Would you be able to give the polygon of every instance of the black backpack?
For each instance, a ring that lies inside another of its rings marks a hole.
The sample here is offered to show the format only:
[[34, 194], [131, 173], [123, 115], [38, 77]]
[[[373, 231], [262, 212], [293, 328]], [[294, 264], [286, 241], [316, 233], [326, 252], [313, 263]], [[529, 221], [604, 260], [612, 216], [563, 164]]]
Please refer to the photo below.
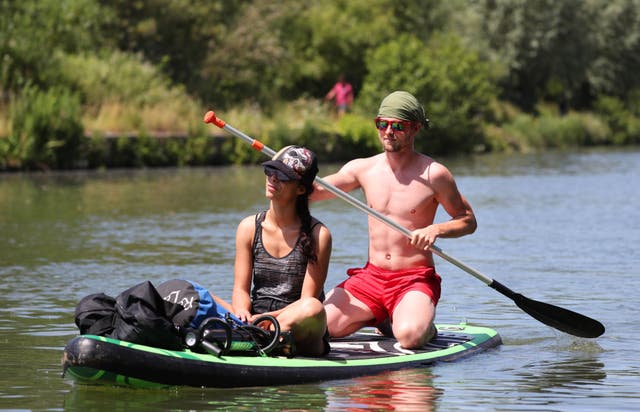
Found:
[[113, 330], [114, 317], [116, 312], [115, 307], [116, 302], [114, 298], [103, 293], [99, 293], [89, 295], [81, 299], [75, 310], [75, 322], [79, 329], [81, 334], [89, 334], [103, 336], [109, 335]]
[[178, 328], [174, 325], [172, 318], [183, 310], [182, 306], [164, 300], [150, 281], [146, 281], [130, 288], [119, 294], [115, 299], [102, 293], [90, 295], [82, 299], [76, 307], [75, 316], [75, 323], [79, 327], [81, 334], [93, 334], [145, 345], [174, 350], [179, 350], [183, 348], [183, 344]]

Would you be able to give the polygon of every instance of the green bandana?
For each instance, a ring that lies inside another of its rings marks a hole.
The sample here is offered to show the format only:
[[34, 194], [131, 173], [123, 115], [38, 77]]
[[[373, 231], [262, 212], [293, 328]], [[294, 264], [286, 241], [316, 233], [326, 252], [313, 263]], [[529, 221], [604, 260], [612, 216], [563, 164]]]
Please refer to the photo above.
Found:
[[411, 94], [405, 91], [394, 91], [382, 100], [378, 113], [378, 117], [395, 118], [401, 120], [412, 121], [421, 123], [426, 129], [429, 127], [429, 120], [427, 119], [423, 108], [415, 97]]

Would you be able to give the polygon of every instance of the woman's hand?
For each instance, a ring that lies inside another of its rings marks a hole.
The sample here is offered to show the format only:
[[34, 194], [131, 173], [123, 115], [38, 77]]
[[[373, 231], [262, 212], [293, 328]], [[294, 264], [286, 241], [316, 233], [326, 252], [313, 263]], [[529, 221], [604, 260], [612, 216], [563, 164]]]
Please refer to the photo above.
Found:
[[244, 322], [246, 322], [248, 323], [252, 321], [253, 315], [247, 310], [238, 310], [234, 315]]

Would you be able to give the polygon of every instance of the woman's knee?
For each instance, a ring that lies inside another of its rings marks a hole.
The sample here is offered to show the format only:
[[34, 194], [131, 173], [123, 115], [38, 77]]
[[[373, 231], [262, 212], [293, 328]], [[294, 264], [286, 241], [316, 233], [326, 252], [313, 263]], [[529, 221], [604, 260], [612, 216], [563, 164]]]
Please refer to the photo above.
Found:
[[321, 301], [315, 298], [311, 297], [307, 297], [300, 300], [299, 308], [296, 308], [299, 313], [303, 315], [304, 318], [319, 317], [326, 318], [324, 306]]

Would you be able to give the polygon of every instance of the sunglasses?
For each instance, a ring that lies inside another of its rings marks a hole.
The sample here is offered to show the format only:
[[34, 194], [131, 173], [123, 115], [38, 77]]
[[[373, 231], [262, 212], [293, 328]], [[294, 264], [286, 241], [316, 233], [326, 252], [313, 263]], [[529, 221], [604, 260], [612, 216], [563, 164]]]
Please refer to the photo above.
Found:
[[288, 176], [281, 171], [277, 169], [270, 167], [264, 167], [264, 172], [267, 177], [275, 177], [278, 181], [283, 182], [287, 182], [293, 180], [293, 179]]
[[375, 118], [375, 125], [378, 130], [386, 130], [390, 126], [393, 131], [404, 131], [409, 126], [411, 122], [407, 121], [397, 120], [391, 121], [387, 120], [383, 120], [379, 118]]

